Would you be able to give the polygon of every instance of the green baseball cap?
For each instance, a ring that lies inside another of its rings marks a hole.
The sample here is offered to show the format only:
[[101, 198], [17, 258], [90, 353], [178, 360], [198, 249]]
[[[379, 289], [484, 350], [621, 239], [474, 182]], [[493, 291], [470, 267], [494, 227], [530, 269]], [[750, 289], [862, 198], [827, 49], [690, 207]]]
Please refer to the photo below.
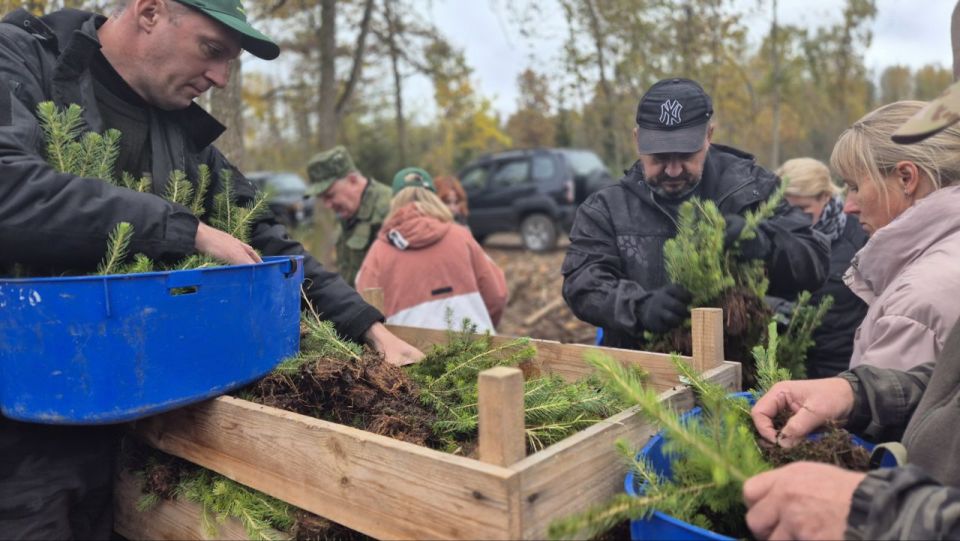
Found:
[[278, 57], [280, 53], [279, 46], [271, 39], [251, 26], [247, 20], [246, 12], [240, 0], [176, 0], [180, 3], [195, 8], [240, 34], [241, 38], [241, 47], [245, 50], [258, 57], [267, 60], [272, 60]]
[[335, 181], [345, 177], [352, 172], [358, 171], [350, 155], [344, 146], [339, 145], [317, 154], [310, 160], [307, 168], [311, 185], [306, 192], [310, 195], [318, 195], [328, 190]]
[[951, 85], [939, 96], [919, 111], [896, 130], [892, 136], [892, 140], [897, 143], [906, 144], [917, 142], [935, 134], [944, 129], [960, 121], [960, 81]]
[[392, 189], [394, 195], [403, 189], [409, 187], [422, 187], [436, 193], [436, 189], [431, 175], [426, 171], [420, 168], [414, 167], [408, 167], [397, 172], [393, 178]]

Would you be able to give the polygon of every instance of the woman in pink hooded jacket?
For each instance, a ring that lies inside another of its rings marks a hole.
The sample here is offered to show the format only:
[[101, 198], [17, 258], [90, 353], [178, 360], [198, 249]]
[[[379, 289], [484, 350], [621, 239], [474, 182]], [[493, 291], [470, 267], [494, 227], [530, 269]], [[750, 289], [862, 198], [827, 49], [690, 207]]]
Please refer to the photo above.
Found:
[[911, 146], [895, 144], [890, 138], [894, 131], [923, 107], [925, 102], [902, 101], [879, 108], [858, 121], [843, 133], [833, 149], [831, 164], [848, 188], [844, 212], [856, 215], [870, 237], [867, 243], [855, 256], [844, 278], [849, 288], [869, 305], [868, 313], [856, 333], [850, 366], [871, 365], [886, 368], [906, 369], [935, 359], [940, 354], [948, 333], [960, 317], [960, 303], [956, 299], [956, 292], [960, 291], [960, 185], [960, 131], [954, 126]]
[[459, 328], [463, 319], [469, 319], [480, 332], [493, 331], [501, 316], [507, 299], [507, 288], [503, 271], [488, 257], [467, 229], [454, 223], [452, 213], [436, 194], [432, 178], [427, 172], [417, 168], [409, 168], [399, 171], [394, 179], [390, 212], [363, 262], [356, 280], [357, 289], [382, 288], [384, 295], [384, 310], [388, 323], [436, 329]]

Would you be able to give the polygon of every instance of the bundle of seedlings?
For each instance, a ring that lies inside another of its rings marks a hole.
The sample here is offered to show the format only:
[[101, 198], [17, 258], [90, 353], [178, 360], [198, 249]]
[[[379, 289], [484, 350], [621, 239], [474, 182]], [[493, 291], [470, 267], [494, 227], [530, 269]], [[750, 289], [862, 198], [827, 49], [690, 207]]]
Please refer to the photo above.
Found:
[[[745, 213], [745, 224], [737, 241], [726, 247], [724, 241], [726, 223], [722, 214], [713, 201], [694, 198], [682, 204], [678, 213], [678, 234], [664, 244], [664, 258], [670, 281], [686, 288], [693, 296], [691, 308], [718, 307], [724, 310], [724, 345], [727, 359], [743, 363], [744, 387], [754, 385], [754, 368], [751, 355], [752, 348], [766, 339], [766, 323], [774, 315], [764, 300], [769, 285], [764, 262], [760, 260], [742, 261], [738, 258], [741, 243], [756, 237], [760, 222], [773, 216], [775, 209], [783, 202], [782, 186], [754, 211]], [[798, 298], [789, 324], [783, 328], [779, 354], [782, 365], [790, 370], [794, 377], [801, 378], [805, 376], [806, 351], [812, 343], [812, 335], [833, 303], [833, 299], [827, 295], [817, 306], [810, 306], [810, 292], [802, 292]], [[661, 335], [645, 334], [648, 350], [666, 353], [678, 352], [687, 356], [693, 351], [689, 319], [683, 326]]]
[[[551, 525], [551, 538], [561, 539], [587, 532], [602, 532], [624, 521], [647, 518], [656, 510], [693, 525], [736, 538], [750, 538], [750, 533], [745, 523], [746, 508], [742, 499], [742, 485], [750, 477], [788, 463], [800, 460], [823, 462], [858, 471], [869, 469], [869, 453], [853, 442], [849, 433], [835, 426], [828, 426], [821, 435], [789, 449], [775, 447], [759, 437], [750, 416], [750, 403], [745, 397], [732, 395], [721, 387], [705, 380], [676, 356], [671, 359], [679, 373], [689, 381], [702, 412], [697, 418], [684, 418], [660, 401], [655, 391], [644, 388], [642, 383], [615, 361], [600, 355], [592, 355], [588, 359], [617, 393], [640, 408], [643, 414], [660, 425], [664, 439], [663, 452], [670, 460], [672, 474], [668, 479], [624, 442], [618, 442], [618, 450], [628, 461], [640, 484], [641, 497], [619, 495], [608, 503]], [[753, 352], [757, 370], [757, 388], [750, 391], [754, 397], [760, 396], [776, 382], [791, 379], [791, 373], [777, 363], [778, 343], [776, 324], [771, 322], [767, 347], [757, 346]]]
[[[117, 174], [116, 165], [119, 154], [121, 132], [111, 129], [102, 133], [84, 132], [83, 109], [74, 103], [62, 111], [49, 101], [38, 104], [37, 113], [46, 144], [45, 155], [48, 163], [57, 171], [83, 177], [99, 179], [109, 184], [141, 192], [150, 192], [152, 185], [150, 177], [135, 178], [127, 172]], [[219, 177], [219, 191], [211, 198], [209, 192], [213, 183], [210, 169], [205, 165], [200, 165], [196, 182], [191, 182], [183, 171], [172, 171], [164, 195], [167, 200], [184, 206], [199, 218], [205, 218], [212, 227], [222, 230], [245, 242], [250, 240], [252, 223], [268, 209], [266, 195], [260, 194], [248, 205], [238, 205], [233, 179], [229, 170], [221, 170]], [[156, 262], [141, 254], [129, 254], [129, 245], [134, 233], [133, 226], [127, 222], [118, 222], [109, 237], [107, 251], [95, 274], [128, 274], [157, 271], [180, 270], [219, 266], [224, 264], [206, 255], [194, 254], [176, 262]], [[15, 270], [15, 277], [31, 276], [32, 271], [19, 265]]]
[[[421, 401], [432, 408], [437, 416], [432, 428], [442, 443], [442, 448], [452, 453], [470, 455], [475, 450], [479, 415], [478, 402], [479, 391], [478, 378], [481, 371], [498, 366], [512, 366], [524, 368], [528, 374], [536, 374], [540, 371], [530, 365], [536, 352], [523, 337], [494, 348], [490, 334], [477, 335], [475, 327], [465, 320], [460, 331], [448, 331], [448, 344], [435, 346], [423, 361], [408, 368], [408, 372], [419, 385]], [[524, 385], [524, 406], [525, 430], [528, 452], [536, 452], [572, 434], [625, 409], [626, 405], [613, 394], [604, 390], [599, 380], [593, 377], [571, 383], [558, 376], [536, 375], [526, 379]], [[639, 377], [645, 376], [639, 368], [635, 368]]]
[[301, 318], [301, 349], [297, 355], [283, 361], [269, 375], [250, 386], [237, 392], [238, 397], [258, 403], [350, 426], [419, 445], [437, 448], [440, 444], [432, 429], [435, 419], [434, 412], [419, 401], [419, 387], [403, 369], [386, 362], [380, 353], [340, 338], [329, 321], [322, 320], [312, 309]]

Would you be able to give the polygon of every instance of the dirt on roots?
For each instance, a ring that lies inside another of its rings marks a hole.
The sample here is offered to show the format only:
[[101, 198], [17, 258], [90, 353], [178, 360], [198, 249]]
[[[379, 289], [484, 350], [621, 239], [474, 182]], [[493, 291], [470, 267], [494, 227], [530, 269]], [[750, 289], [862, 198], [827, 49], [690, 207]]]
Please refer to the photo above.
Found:
[[254, 402], [351, 426], [410, 443], [431, 447], [438, 444], [431, 428], [435, 418], [433, 411], [419, 402], [416, 385], [401, 368], [385, 363], [381, 354], [366, 349], [361, 358], [344, 360], [321, 357], [307, 360], [293, 373], [274, 372], [247, 389]]

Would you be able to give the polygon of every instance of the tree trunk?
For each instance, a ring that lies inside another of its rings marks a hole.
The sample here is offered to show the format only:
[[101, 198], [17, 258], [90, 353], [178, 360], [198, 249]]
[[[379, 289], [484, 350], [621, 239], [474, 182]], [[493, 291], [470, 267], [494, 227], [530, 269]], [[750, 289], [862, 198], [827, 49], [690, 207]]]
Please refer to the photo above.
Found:
[[396, 38], [398, 30], [398, 22], [392, 10], [392, 3], [396, 0], [384, 0], [385, 15], [388, 26], [388, 39], [394, 82], [394, 90], [395, 112], [397, 135], [397, 142], [400, 162], [403, 167], [407, 164], [406, 151], [406, 136], [402, 94], [402, 81], [399, 66], [400, 54], [396, 42]]
[[318, 111], [318, 144], [321, 151], [336, 145], [338, 132], [338, 121], [336, 112], [337, 98], [337, 88], [335, 64], [336, 58], [336, 0], [321, 0], [321, 23], [317, 32], [320, 55], [320, 81]]
[[230, 76], [227, 86], [222, 89], [215, 88], [211, 91], [210, 100], [210, 113], [228, 128], [218, 139], [216, 145], [231, 163], [243, 170], [244, 150], [243, 134], [244, 128], [243, 118], [242, 77], [241, 63], [239, 59], [235, 59], [230, 62]]
[[366, 0], [357, 40], [354, 50], [351, 71], [348, 79], [344, 85], [344, 90], [337, 100], [335, 110], [338, 121], [345, 113], [349, 102], [362, 74], [363, 63], [366, 45], [366, 39], [369, 33], [373, 10], [374, 0]]
[[772, 97], [772, 137], [771, 154], [769, 166], [772, 168], [778, 168], [780, 161], [780, 127], [781, 117], [780, 104], [781, 106], [780, 93], [781, 89], [780, 58], [778, 38], [777, 0], [773, 0], [773, 15], [771, 33], [772, 77], [773, 82]]
[[960, 1], [958, 1], [952, 14], [951, 21], [951, 39], [953, 55], [953, 72], [955, 80], [960, 80]]
[[617, 143], [617, 136], [615, 128], [613, 98], [610, 84], [606, 77], [603, 40], [603, 36], [598, 13], [594, 4], [594, 0], [586, 0], [590, 20], [591, 32], [596, 50], [601, 89], [603, 96], [603, 136], [604, 158], [610, 163], [621, 164]]

